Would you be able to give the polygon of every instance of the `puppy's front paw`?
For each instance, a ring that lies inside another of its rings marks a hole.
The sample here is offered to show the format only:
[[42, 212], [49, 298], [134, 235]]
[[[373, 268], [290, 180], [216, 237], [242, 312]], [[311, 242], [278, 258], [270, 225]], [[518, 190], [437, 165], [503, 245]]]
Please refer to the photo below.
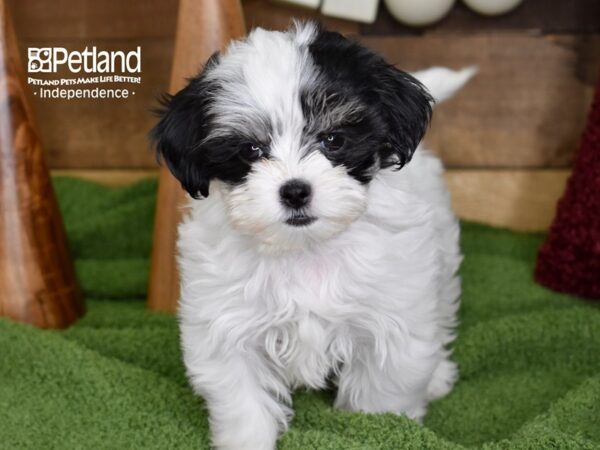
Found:
[[458, 378], [458, 369], [456, 363], [447, 359], [441, 361], [435, 370], [427, 389], [428, 400], [433, 400], [441, 398], [447, 395], [451, 390]]
[[215, 449], [220, 450], [275, 450], [279, 429], [274, 418], [270, 417], [256, 415], [253, 417], [245, 417], [232, 421], [218, 422], [211, 419], [212, 443]]
[[[216, 450], [275, 450], [277, 440], [276, 438], [270, 439], [272, 438], [261, 439], [256, 436], [233, 436], [213, 436], [213, 445]], [[237, 434], [234, 430], [232, 434]]]
[[231, 430], [231, 432], [221, 436], [215, 435], [213, 436], [212, 443], [216, 450], [276, 450], [276, 445], [277, 435], [273, 436], [259, 436], [261, 432], [254, 433], [251, 435], [240, 435], [237, 430]]

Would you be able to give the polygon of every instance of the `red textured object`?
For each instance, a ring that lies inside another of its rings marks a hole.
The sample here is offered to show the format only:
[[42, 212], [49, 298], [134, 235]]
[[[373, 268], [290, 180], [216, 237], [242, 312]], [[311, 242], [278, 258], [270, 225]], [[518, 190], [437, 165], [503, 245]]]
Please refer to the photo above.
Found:
[[557, 213], [547, 238], [538, 255], [535, 277], [539, 283], [554, 290], [594, 299], [600, 299], [600, 81], [596, 88], [595, 97], [574, 167], [565, 192], [558, 204]]

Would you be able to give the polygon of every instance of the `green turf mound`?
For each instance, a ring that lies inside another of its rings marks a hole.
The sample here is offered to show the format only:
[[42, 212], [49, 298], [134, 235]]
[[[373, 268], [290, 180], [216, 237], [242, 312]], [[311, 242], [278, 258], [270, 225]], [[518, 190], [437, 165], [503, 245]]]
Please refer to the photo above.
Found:
[[[43, 331], [0, 319], [0, 447], [41, 449], [208, 448], [206, 413], [186, 383], [180, 357], [176, 319], [144, 310], [156, 181], [149, 180], [124, 188], [112, 189], [77, 180], [58, 178], [55, 182], [80, 280], [87, 299], [88, 315], [67, 331]], [[280, 449], [452, 449], [468, 447], [496, 449], [600, 448], [600, 309], [594, 305], [543, 289], [532, 282], [532, 265], [541, 236], [518, 234], [464, 223], [462, 242], [466, 257], [462, 270], [464, 290], [459, 335], [454, 356], [461, 368], [461, 379], [450, 396], [431, 405], [425, 428], [394, 415], [363, 415], [332, 410], [332, 394], [299, 392], [294, 397], [296, 415], [289, 432], [281, 440]]]

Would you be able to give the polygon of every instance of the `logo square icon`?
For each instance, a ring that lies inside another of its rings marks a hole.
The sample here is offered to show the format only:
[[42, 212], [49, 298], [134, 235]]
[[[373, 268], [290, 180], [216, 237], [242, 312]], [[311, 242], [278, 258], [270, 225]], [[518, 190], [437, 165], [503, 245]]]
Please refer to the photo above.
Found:
[[41, 72], [45, 73], [52, 72], [52, 48], [28, 48], [28, 72], [31, 73]]

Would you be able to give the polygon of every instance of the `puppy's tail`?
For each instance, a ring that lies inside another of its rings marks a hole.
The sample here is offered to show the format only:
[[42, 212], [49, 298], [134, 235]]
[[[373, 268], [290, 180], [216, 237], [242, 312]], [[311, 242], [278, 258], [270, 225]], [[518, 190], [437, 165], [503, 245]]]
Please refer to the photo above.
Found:
[[434, 67], [415, 72], [411, 74], [425, 86], [434, 99], [438, 104], [450, 98], [468, 82], [477, 72], [477, 66], [470, 66], [457, 71], [442, 67]]

